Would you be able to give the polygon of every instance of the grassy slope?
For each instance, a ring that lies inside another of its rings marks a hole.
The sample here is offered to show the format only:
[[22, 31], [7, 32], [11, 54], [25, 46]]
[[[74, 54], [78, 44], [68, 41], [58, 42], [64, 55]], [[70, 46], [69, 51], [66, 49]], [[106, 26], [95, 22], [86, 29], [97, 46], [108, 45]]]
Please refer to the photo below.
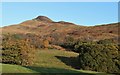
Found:
[[[39, 50], [36, 55], [37, 59], [35, 62], [36, 63], [32, 66], [24, 67], [16, 65], [3, 64], [2, 67], [3, 65], [3, 71], [1, 72], [6, 73], [11, 73], [9, 72], [15, 73], [13, 72], [18, 73], [75, 73], [88, 74], [92, 74], [90, 73], [94, 74], [97, 74], [97, 72], [88, 71], [78, 70], [77, 70], [73, 68], [78, 68], [77, 66], [79, 65], [76, 65], [78, 63], [74, 60], [76, 60], [75, 57], [79, 55], [78, 54], [73, 52], [62, 51], [56, 50]], [[72, 63], [76, 63], [76, 64], [74, 64]]]
[[[50, 67], [54, 68], [52, 67], [57, 68], [64, 68], [69, 69], [67, 68], [72, 69], [71, 66], [66, 65], [67, 63], [68, 62], [70, 62], [70, 60], [67, 60], [71, 58], [69, 57], [73, 58], [71, 57], [76, 57], [79, 55], [77, 53], [65, 51], [55, 50], [41, 50], [39, 51], [38, 52], [38, 53], [37, 57], [39, 57], [38, 60], [37, 59], [35, 65], [37, 65], [43, 67], [47, 67], [52, 68]], [[67, 61], [66, 62], [66, 63], [63, 62], [62, 63], [62, 59]]]
[[6, 64], [2, 64], [2, 72], [5, 73], [34, 73], [36, 72], [32, 70], [18, 65], [14, 65]]

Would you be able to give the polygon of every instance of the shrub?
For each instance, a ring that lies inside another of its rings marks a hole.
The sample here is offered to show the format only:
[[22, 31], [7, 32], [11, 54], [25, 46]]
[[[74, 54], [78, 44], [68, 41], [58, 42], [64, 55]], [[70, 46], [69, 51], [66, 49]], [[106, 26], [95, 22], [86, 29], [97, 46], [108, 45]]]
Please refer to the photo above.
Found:
[[105, 40], [100, 40], [96, 43], [101, 44], [112, 44], [110, 43], [115, 44], [116, 43], [114, 39], [103, 39]]
[[33, 62], [35, 50], [33, 46], [29, 44], [29, 40], [25, 39], [27, 40], [14, 40], [10, 39], [8, 40], [4, 40], [2, 44], [3, 48], [2, 46], [2, 63], [16, 64], [21, 65], [25, 65], [23, 66], [27, 65], [31, 65]]
[[60, 46], [61, 46], [69, 50], [74, 51], [74, 45], [76, 44], [76, 40], [71, 36], [66, 36], [64, 40], [64, 42], [62, 42]]
[[45, 49], [46, 47], [46, 50], [49, 46], [49, 42], [46, 38], [43, 42], [44, 46]]
[[88, 70], [98, 71], [102, 72], [115, 73], [120, 73], [120, 53], [119, 46], [116, 44], [105, 44], [89, 43], [82, 43], [78, 45], [76, 45], [76, 47], [79, 51], [79, 61], [81, 69]]

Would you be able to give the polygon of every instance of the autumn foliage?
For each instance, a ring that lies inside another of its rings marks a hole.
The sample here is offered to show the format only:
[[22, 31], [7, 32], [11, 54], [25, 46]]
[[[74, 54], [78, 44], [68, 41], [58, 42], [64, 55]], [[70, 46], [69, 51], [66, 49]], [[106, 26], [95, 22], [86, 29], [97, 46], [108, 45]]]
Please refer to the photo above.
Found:
[[18, 39], [20, 40], [16, 39], [13, 40], [12, 38], [8, 38], [10, 39], [3, 40], [2, 47], [2, 63], [16, 64], [20, 65], [24, 65], [24, 66], [33, 64], [34, 59], [35, 55], [34, 56], [35, 52], [35, 48], [29, 43], [29, 40], [25, 39], [20, 39], [22, 40]]

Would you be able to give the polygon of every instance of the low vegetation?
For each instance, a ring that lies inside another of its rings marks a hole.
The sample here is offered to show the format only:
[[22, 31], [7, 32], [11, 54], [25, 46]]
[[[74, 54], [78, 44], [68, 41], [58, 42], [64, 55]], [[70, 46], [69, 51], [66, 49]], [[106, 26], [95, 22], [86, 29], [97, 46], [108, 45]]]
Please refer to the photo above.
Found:
[[[19, 35], [12, 35], [8, 34], [6, 38], [3, 39], [2, 48], [2, 63], [13, 64], [15, 64], [25, 66], [30, 66], [33, 64], [37, 66], [52, 68], [59, 68], [59, 64], [60, 66], [60, 68], [68, 69], [71, 67], [75, 69], [79, 69], [95, 71], [101, 72], [114, 73], [119, 73], [120, 71], [120, 53], [118, 44], [112, 39], [109, 39], [97, 41], [93, 41], [77, 40], [72, 38], [74, 37], [66, 37], [64, 42], [60, 44], [59, 45], [63, 47], [67, 50], [78, 53], [80, 54], [74, 57], [64, 57], [68, 55], [62, 56], [57, 56], [62, 54], [57, 53], [57, 51], [53, 50], [49, 50], [49, 49], [53, 48], [52, 47], [52, 43], [50, 43], [48, 39], [45, 39], [39, 42], [39, 40], [37, 41], [38, 37], [36, 35], [35, 37], [31, 36], [28, 39], [24, 37]], [[66, 65], [69, 65], [69, 67], [64, 65], [65, 66], [60, 65], [59, 61], [57, 60], [56, 62], [56, 58], [59, 59], [64, 62], [64, 60]], [[33, 54], [37, 52], [37, 51], [35, 51], [40, 49], [44, 49], [43, 54], [42, 51], [40, 51], [41, 53], [38, 52], [40, 54], [36, 57], [35, 55], [37, 54]], [[32, 43], [34, 38], [36, 38], [37, 43]], [[49, 52], [50, 53], [53, 53], [51, 60], [50, 56], [51, 58], [51, 54], [49, 57]], [[39, 43], [42, 43], [41, 47], [36, 47], [40, 44]], [[38, 62], [34, 62], [37, 57]], [[65, 60], [69, 59], [66, 62]], [[70, 52], [66, 51], [64, 52], [68, 52], [68, 53]], [[41, 57], [45, 57], [44, 59]], [[49, 51], [48, 51], [47, 51], [48, 48]], [[63, 54], [65, 53], [63, 52], [62, 52]], [[28, 37], [27, 34], [26, 36]], [[54, 54], [53, 52], [55, 52]], [[53, 64], [52, 62], [53, 60]], [[46, 63], [48, 64], [45, 64]]]

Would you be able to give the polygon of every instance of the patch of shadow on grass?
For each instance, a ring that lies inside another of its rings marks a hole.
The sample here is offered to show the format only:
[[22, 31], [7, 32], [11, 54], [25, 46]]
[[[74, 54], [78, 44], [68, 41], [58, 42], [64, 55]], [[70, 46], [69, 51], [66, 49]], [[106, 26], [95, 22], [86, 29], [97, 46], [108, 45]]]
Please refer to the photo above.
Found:
[[[36, 75], [38, 73], [40, 75], [92, 75], [94, 74], [80, 72], [80, 71], [71, 70], [59, 68], [50, 68], [40, 67], [30, 66], [32, 67], [29, 66], [25, 67], [34, 71], [36, 71]], [[34, 75], [34, 74], [33, 73], [33, 75]]]
[[80, 69], [80, 64], [79, 66], [78, 58], [76, 57], [69, 57], [59, 56], [55, 56], [55, 57], [67, 65], [70, 66], [75, 69]]

